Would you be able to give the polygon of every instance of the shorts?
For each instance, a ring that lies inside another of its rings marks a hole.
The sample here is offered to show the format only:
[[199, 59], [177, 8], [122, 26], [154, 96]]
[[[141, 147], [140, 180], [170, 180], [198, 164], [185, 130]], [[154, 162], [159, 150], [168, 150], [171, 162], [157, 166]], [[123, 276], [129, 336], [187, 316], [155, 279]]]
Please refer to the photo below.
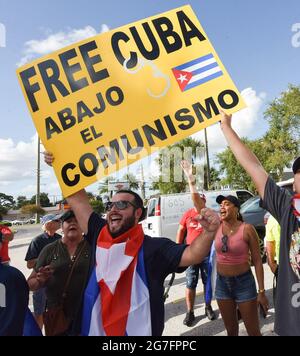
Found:
[[33, 292], [33, 304], [34, 314], [37, 315], [43, 315], [44, 312], [46, 307], [46, 297], [45, 288], [42, 288], [38, 290]]
[[217, 300], [233, 300], [237, 303], [241, 303], [251, 301], [256, 299], [257, 297], [256, 285], [254, 277], [251, 270], [241, 275], [232, 277], [228, 277], [222, 276], [217, 273], [215, 296]]
[[197, 286], [199, 277], [199, 270], [201, 273], [201, 277], [203, 285], [206, 286], [208, 273], [209, 259], [207, 256], [200, 264], [196, 265], [189, 266], [187, 270], [186, 271], [186, 288], [189, 289], [195, 290]]

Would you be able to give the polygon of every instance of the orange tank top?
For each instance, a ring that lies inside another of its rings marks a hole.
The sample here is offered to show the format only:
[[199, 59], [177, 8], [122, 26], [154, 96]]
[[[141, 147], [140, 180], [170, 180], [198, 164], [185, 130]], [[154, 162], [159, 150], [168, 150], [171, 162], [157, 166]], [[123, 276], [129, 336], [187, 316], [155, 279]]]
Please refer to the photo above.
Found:
[[237, 265], [247, 263], [249, 262], [249, 247], [248, 243], [244, 239], [244, 234], [245, 224], [243, 222], [235, 234], [231, 235], [227, 238], [227, 252], [222, 252], [222, 246], [224, 249], [224, 243], [222, 242], [222, 238], [224, 235], [222, 231], [223, 225], [221, 224], [217, 232], [215, 240], [215, 244], [217, 260], [217, 263], [221, 264], [230, 265]]

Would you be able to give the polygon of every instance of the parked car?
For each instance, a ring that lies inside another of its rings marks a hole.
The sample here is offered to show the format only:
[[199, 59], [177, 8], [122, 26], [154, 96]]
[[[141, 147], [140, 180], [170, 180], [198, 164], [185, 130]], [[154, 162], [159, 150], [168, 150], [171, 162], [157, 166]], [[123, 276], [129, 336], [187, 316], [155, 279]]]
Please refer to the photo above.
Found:
[[11, 221], [12, 225], [23, 225], [23, 221], [19, 220], [15, 220]]
[[[256, 196], [251, 198], [244, 203], [241, 207], [241, 213], [245, 222], [252, 224], [255, 228], [257, 232], [260, 239], [260, 249], [262, 258], [264, 263], [266, 260], [265, 238], [265, 234], [266, 230], [265, 227], [267, 223], [268, 218], [270, 214], [267, 210], [263, 209], [260, 205], [260, 196]], [[277, 185], [288, 190], [292, 191], [294, 179], [293, 178], [288, 180], [278, 182]]]
[[34, 224], [35, 223], [35, 219], [34, 218], [30, 218], [30, 219], [24, 221], [23, 223], [26, 224]]
[[[177, 232], [181, 218], [187, 210], [193, 207], [193, 204], [190, 193], [180, 193], [178, 194], [158, 195], [151, 198], [148, 201], [146, 218], [142, 223], [145, 234], [154, 237], [167, 237], [174, 241], [175, 241]], [[217, 211], [219, 210], [219, 206], [216, 202], [216, 197], [219, 195], [235, 195], [241, 202], [253, 195], [246, 190], [241, 189], [239, 190], [232, 190], [212, 191], [204, 192], [207, 200], [206, 206]]]
[[258, 233], [259, 239], [261, 256], [264, 262], [266, 261], [266, 257], [264, 245], [265, 229], [264, 218], [268, 210], [263, 209], [260, 205], [260, 196], [255, 196], [246, 201], [244, 204], [242, 204], [240, 212], [245, 222], [253, 225]]

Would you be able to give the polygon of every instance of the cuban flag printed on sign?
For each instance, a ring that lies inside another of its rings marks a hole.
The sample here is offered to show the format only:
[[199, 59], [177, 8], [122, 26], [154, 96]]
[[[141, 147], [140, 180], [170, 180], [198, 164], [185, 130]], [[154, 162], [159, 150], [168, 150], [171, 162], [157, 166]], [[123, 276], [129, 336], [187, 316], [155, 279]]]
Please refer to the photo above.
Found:
[[199, 58], [176, 67], [172, 69], [174, 75], [177, 81], [182, 92], [186, 91], [200, 85], [219, 77], [223, 75], [222, 71], [218, 64], [217, 60], [214, 58], [213, 54], [209, 54]]

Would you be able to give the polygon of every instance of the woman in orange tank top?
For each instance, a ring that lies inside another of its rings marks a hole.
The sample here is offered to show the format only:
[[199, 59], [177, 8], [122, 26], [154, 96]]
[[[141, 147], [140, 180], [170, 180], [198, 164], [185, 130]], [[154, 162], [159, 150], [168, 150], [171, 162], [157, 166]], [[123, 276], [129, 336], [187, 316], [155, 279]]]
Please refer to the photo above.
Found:
[[[220, 206], [221, 224], [216, 236], [215, 242], [217, 261], [216, 299], [228, 334], [228, 336], [238, 336], [239, 328], [237, 313], [237, 307], [239, 309], [247, 331], [249, 336], [261, 336], [259, 325], [258, 310], [258, 303], [266, 313], [268, 309], [268, 301], [265, 295], [264, 284], [264, 273], [259, 248], [258, 236], [253, 226], [244, 223], [239, 211], [240, 204], [237, 198], [229, 195], [230, 196], [217, 196], [217, 202]], [[255, 280], [250, 267], [250, 254], [254, 266], [258, 285], [258, 293], [257, 293]]]

